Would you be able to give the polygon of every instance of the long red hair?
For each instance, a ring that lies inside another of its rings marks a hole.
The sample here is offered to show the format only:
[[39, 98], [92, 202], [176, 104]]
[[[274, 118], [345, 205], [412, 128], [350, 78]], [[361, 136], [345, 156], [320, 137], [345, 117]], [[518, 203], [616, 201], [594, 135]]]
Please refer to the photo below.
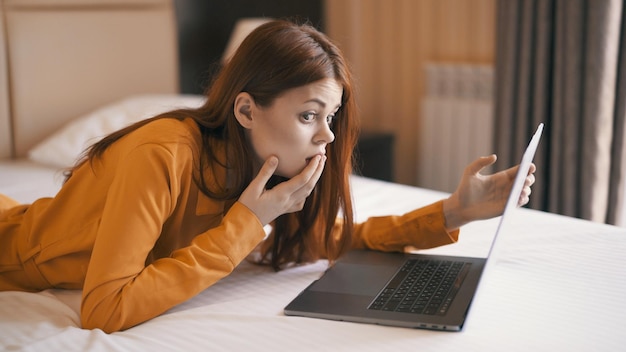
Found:
[[[222, 200], [237, 199], [255, 176], [252, 159], [253, 151], [233, 113], [235, 97], [241, 92], [248, 92], [260, 106], [269, 106], [275, 98], [287, 90], [309, 84], [327, 78], [335, 79], [343, 88], [342, 103], [332, 127], [336, 140], [327, 146], [327, 160], [324, 171], [314, 190], [307, 200], [302, 211], [283, 215], [275, 220], [272, 233], [262, 249], [263, 260], [277, 270], [288, 264], [314, 261], [325, 255], [331, 262], [348, 249], [352, 241], [353, 225], [353, 212], [350, 192], [349, 177], [352, 172], [352, 157], [358, 134], [358, 122], [351, 73], [341, 51], [323, 34], [310, 25], [281, 20], [275, 20], [260, 26], [246, 38], [228, 63], [222, 68], [206, 92], [207, 102], [199, 109], [182, 109], [173, 111], [142, 121], [109, 135], [88, 149], [86, 156], [78, 165], [98, 157], [113, 143], [130, 132], [156, 119], [162, 118], [193, 119], [199, 126], [203, 139], [202, 154], [197, 161], [198, 176], [194, 180], [207, 196]], [[225, 185], [207, 184], [202, 172], [211, 172], [222, 166], [232, 171], [228, 189]], [[225, 163], [219, 160], [213, 152], [215, 143], [225, 143], [228, 157]], [[333, 237], [333, 227], [339, 214], [343, 217], [343, 225], [340, 231]], [[272, 187], [286, 179], [274, 175], [267, 186]]]

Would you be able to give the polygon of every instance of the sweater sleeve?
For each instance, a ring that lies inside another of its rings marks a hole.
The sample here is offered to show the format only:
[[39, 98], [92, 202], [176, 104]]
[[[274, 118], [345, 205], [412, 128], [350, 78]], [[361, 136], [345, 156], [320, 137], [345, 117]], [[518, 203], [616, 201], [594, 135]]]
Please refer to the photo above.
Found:
[[355, 225], [355, 230], [353, 240], [353, 248], [364, 248], [384, 251], [404, 251], [405, 247], [413, 247], [417, 249], [427, 249], [458, 242], [459, 229], [449, 233], [445, 227], [445, 219], [443, 213], [443, 202], [440, 201], [399, 216], [392, 216], [372, 217], [361, 223]]
[[176, 161], [166, 148], [154, 145], [149, 147], [138, 147], [119, 163], [118, 171], [110, 186], [85, 280], [81, 310], [81, 318], [84, 329], [97, 328], [110, 332], [126, 329], [157, 316], [176, 305], [194, 296], [230, 273], [264, 237], [264, 231], [256, 216], [241, 203], [235, 203], [224, 216], [219, 225], [196, 236], [188, 246], [174, 251], [169, 257], [159, 259], [146, 266], [146, 259], [159, 237], [162, 226], [175, 207], [180, 184], [174, 165]]

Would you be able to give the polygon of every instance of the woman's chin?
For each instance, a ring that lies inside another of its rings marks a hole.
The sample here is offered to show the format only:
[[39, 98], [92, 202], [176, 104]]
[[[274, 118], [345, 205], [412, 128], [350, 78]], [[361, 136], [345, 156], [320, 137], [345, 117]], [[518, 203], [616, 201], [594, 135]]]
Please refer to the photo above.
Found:
[[290, 179], [296, 176], [302, 172], [304, 170], [305, 166], [301, 167], [303, 168], [298, 169], [286, 170], [282, 170], [280, 169], [276, 170], [274, 174], [285, 178]]

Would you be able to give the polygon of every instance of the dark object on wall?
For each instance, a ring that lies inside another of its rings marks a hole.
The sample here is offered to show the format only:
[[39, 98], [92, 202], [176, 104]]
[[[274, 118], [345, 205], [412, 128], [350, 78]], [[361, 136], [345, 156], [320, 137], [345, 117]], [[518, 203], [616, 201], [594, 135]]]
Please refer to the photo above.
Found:
[[360, 137], [355, 152], [355, 173], [367, 177], [393, 182], [393, 150], [394, 136], [390, 133], [363, 133]]
[[239, 18], [254, 17], [289, 18], [302, 22], [307, 22], [323, 31], [323, 0], [217, 0], [175, 0], [178, 31], [180, 76], [180, 92], [187, 94], [199, 94], [203, 93], [212, 76], [219, 68], [222, 55], [236, 22]]

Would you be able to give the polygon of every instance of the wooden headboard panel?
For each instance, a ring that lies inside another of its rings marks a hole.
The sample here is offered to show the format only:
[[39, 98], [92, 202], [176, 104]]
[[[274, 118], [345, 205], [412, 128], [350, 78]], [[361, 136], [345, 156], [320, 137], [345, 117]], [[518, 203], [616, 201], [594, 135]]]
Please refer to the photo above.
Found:
[[9, 95], [8, 72], [6, 46], [6, 41], [3, 6], [0, 6], [0, 158], [6, 158], [11, 156], [12, 144], [11, 129], [9, 111]]
[[175, 93], [179, 92], [177, 45], [175, 15], [172, 0], [0, 0], [0, 28], [3, 32], [0, 38], [0, 158], [25, 156], [30, 148], [70, 120], [106, 104], [130, 95], [145, 93]]

